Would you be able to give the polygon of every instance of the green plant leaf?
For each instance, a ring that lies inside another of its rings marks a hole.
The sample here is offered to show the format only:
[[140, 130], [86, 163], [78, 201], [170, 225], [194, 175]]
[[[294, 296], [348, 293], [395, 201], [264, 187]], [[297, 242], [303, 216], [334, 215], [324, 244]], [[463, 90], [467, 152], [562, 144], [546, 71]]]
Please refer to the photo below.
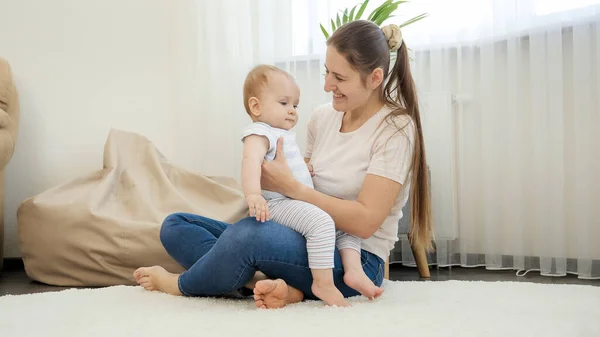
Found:
[[400, 25], [398, 26], [401, 28], [416, 22], [428, 16], [426, 15], [428, 14], [424, 13], [406, 21]]
[[326, 39], [330, 38], [329, 37], [329, 35], [325, 28], [324, 28], [322, 24], [320, 24], [320, 27], [325, 38]]
[[357, 5], [355, 5], [350, 12], [349, 19], [349, 21], [354, 21], [354, 15]]
[[391, 13], [397, 10], [398, 5], [397, 4], [395, 5], [391, 5], [381, 11], [378, 16], [373, 22], [379, 26], [390, 17]]
[[372, 11], [368, 18], [368, 20], [374, 21], [382, 10], [388, 6], [392, 1], [393, 0], [387, 0], [378, 7]]
[[359, 20], [361, 17], [369, 1], [370, 0], [365, 0], [362, 4], [356, 16], [355, 20]]
[[372, 21], [373, 23], [376, 20], [379, 15], [379, 13], [380, 13], [382, 9], [378, 9], [374, 10], [371, 14], [370, 16], [369, 14], [368, 20]]
[[[342, 10], [338, 10], [336, 16], [330, 19], [332, 33], [327, 32], [324, 26], [320, 24], [321, 30], [326, 39], [344, 24], [353, 21], [360, 20], [364, 13], [369, 2], [369, 0], [364, 0], [363, 2], [356, 5], [350, 9], [346, 8]], [[400, 0], [396, 1], [392, 0], [386, 0], [369, 14], [367, 19], [380, 26], [390, 18], [396, 17], [393, 13], [397, 11], [399, 5], [401, 4], [411, 2], [408, 0]], [[424, 13], [410, 19], [398, 26], [401, 28], [407, 26], [420, 20], [428, 16]]]

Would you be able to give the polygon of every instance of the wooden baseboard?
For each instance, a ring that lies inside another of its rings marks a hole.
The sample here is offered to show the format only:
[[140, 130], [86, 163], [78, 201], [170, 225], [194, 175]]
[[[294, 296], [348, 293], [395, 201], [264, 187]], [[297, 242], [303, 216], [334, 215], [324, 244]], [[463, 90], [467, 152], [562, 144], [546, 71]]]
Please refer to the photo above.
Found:
[[389, 259], [390, 258], [386, 259], [384, 269], [384, 279], [390, 280], [389, 279]]

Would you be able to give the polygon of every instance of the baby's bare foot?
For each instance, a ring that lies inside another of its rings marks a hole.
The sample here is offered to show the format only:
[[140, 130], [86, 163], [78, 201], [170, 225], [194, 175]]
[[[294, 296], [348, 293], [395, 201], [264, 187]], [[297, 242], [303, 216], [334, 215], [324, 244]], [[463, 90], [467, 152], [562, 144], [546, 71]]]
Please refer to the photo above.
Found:
[[372, 299], [380, 297], [384, 290], [381, 288], [376, 286], [367, 276], [362, 269], [350, 269], [345, 272], [344, 278], [344, 282], [350, 287], [356, 290], [366, 297], [372, 300]]
[[280, 279], [274, 280], [266, 279], [268, 280], [261, 280], [256, 283], [254, 290], [254, 296], [256, 307], [264, 309], [270, 309], [281, 308], [289, 304], [300, 302], [303, 298], [303, 294], [296, 289], [287, 285], [286, 282]]
[[346, 301], [341, 293], [335, 286], [333, 282], [329, 282], [323, 283], [313, 282], [311, 289], [314, 295], [329, 305], [334, 305], [342, 307], [347, 307], [351, 305]]
[[163, 267], [157, 266], [150, 267], [145, 267], [139, 268], [134, 272], [134, 276], [137, 282], [147, 290], [152, 291], [157, 290], [172, 295], [181, 296], [182, 294], [179, 289], [178, 284], [178, 280], [179, 274], [173, 274], [166, 271]]

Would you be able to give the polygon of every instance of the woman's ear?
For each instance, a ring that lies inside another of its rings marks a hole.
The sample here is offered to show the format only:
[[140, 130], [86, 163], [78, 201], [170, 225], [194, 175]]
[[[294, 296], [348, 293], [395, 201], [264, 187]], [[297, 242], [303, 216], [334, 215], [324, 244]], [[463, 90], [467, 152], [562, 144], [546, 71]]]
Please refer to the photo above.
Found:
[[260, 101], [255, 97], [251, 97], [248, 102], [251, 115], [254, 117], [258, 117], [261, 115], [260, 106]]
[[375, 69], [369, 77], [369, 85], [370, 89], [375, 89], [379, 87], [379, 85], [381, 85], [383, 81], [383, 70], [379, 67]]

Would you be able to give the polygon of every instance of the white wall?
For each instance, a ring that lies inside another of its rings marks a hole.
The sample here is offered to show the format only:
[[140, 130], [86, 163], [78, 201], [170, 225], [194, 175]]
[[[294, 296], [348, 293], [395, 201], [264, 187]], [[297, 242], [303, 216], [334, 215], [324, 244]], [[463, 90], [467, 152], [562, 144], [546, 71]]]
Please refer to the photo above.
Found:
[[[192, 1], [136, 0], [55, 0], [51, 1], [17, 0], [0, 0], [0, 54], [11, 63], [21, 97], [21, 121], [16, 153], [6, 169], [5, 212], [5, 257], [20, 257], [17, 238], [16, 210], [23, 200], [46, 189], [76, 177], [102, 168], [103, 145], [111, 127], [140, 133], [146, 136], [168, 157], [174, 157], [175, 114], [181, 109], [192, 108], [178, 90], [181, 86], [187, 62], [193, 62], [194, 53], [185, 53], [186, 43], [180, 39], [194, 38], [183, 16], [194, 13], [187, 10]], [[176, 31], [189, 33], [179, 35], [178, 40], [173, 38]], [[179, 152], [179, 159], [186, 157]]]

